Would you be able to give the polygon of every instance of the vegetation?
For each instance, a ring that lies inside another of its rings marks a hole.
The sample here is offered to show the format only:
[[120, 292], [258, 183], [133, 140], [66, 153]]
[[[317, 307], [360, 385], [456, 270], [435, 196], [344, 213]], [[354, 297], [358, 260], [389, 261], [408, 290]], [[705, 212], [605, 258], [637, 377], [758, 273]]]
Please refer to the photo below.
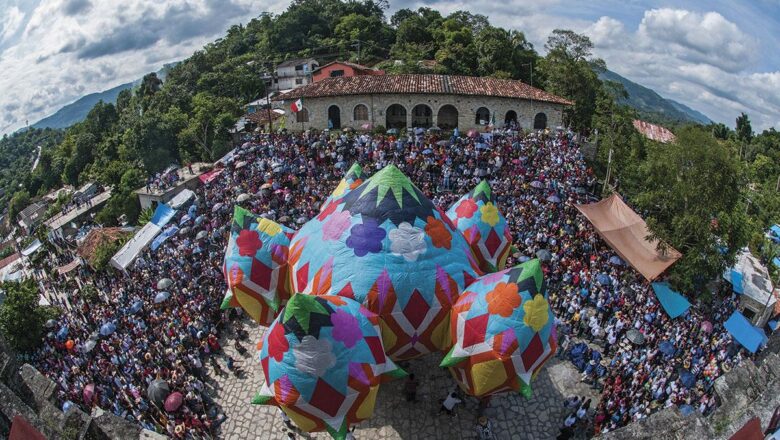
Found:
[[23, 283], [3, 283], [2, 288], [5, 294], [5, 299], [0, 307], [0, 331], [12, 347], [21, 352], [28, 352], [34, 350], [40, 343], [45, 332], [45, 322], [49, 319], [56, 317], [58, 312], [56, 308], [40, 306], [38, 302], [38, 290], [34, 281], [30, 280]]
[[91, 266], [96, 270], [99, 271], [107, 270], [110, 266], [109, 265], [110, 260], [128, 240], [130, 236], [124, 236], [119, 240], [102, 242], [96, 249], [90, 261]]

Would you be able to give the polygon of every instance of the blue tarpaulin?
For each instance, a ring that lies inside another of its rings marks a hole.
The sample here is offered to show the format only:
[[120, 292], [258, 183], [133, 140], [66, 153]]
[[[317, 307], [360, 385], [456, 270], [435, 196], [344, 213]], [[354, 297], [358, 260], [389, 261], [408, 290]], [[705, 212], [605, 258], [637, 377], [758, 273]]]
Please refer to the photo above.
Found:
[[152, 251], [156, 251], [162, 243], [168, 239], [171, 236], [177, 233], [179, 229], [177, 226], [173, 225], [172, 226], [163, 231], [160, 235], [157, 236], [151, 244], [150, 247]]
[[731, 316], [724, 324], [727, 331], [744, 347], [754, 354], [766, 338], [765, 333], [760, 329], [752, 325], [739, 311], [735, 311]]
[[662, 283], [652, 283], [652, 287], [659, 301], [670, 318], [675, 318], [685, 313], [685, 312], [690, 306], [689, 302], [685, 297], [671, 289], [668, 283]]
[[734, 292], [740, 294], [744, 293], [743, 278], [743, 274], [735, 269], [733, 268], [726, 271], [723, 275], [724, 279], [732, 284]]
[[772, 261], [775, 266], [780, 267], [780, 258], [778, 257], [774, 257]]
[[161, 228], [171, 220], [175, 214], [176, 211], [167, 205], [161, 202], [157, 207], [152, 217], [151, 222]]
[[776, 237], [780, 238], [780, 225], [776, 225], [778, 224], [771, 226], [770, 230]]

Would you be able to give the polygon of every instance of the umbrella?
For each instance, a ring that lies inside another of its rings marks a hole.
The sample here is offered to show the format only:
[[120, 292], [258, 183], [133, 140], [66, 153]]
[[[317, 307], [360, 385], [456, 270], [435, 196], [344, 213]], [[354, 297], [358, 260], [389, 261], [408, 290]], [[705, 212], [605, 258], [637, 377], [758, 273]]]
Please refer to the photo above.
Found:
[[415, 129], [415, 133], [416, 135], [420, 135], [425, 133], [425, 129], [419, 127]]
[[216, 212], [225, 204], [221, 203], [216, 203], [212, 208], [212, 212]]
[[673, 344], [669, 341], [664, 341], [659, 344], [659, 350], [663, 353], [668, 356], [673, 356], [676, 350]]
[[189, 233], [190, 229], [189, 227], [185, 227], [181, 229], [178, 232], [179, 235], [187, 235], [185, 234]]
[[386, 134], [391, 135], [397, 135], [399, 134], [399, 130], [395, 128], [390, 128], [392, 129], [387, 130]]
[[157, 304], [161, 303], [165, 301], [170, 297], [170, 293], [166, 292], [160, 292], [155, 296], [154, 301], [154, 303]]
[[641, 332], [637, 330], [632, 328], [626, 332], [626, 338], [631, 342], [637, 345], [643, 345], [645, 342], [645, 336]]
[[684, 404], [678, 407], [680, 411], [683, 416], [687, 416], [691, 414], [696, 410], [693, 406], [686, 404]]
[[471, 138], [475, 138], [479, 136], [479, 132], [477, 130], [473, 129], [472, 129], [467, 132], [467, 136]]
[[701, 324], [701, 328], [704, 332], [708, 333], [712, 332], [713, 328], [713, 324], [709, 321], [705, 321]]
[[536, 255], [541, 261], [546, 262], [544, 261], [549, 261], [552, 259], [552, 255], [549, 250], [543, 249], [536, 252]]
[[95, 395], [95, 384], [91, 383], [85, 386], [82, 393], [82, 396], [86, 404], [91, 404], [92, 401]]
[[601, 273], [596, 276], [596, 280], [599, 284], [604, 285], [606, 285], [610, 283], [610, 279], [608, 275], [605, 273]]
[[361, 129], [366, 130], [371, 130], [372, 128], [372, 124], [368, 123], [366, 123], [361, 125]]
[[203, 230], [199, 232], [198, 233], [195, 237], [196, 240], [200, 240], [205, 239], [208, 235], [208, 233], [204, 230]]
[[554, 194], [547, 197], [546, 200], [553, 203], [560, 203], [561, 201], [561, 199], [556, 195]]
[[544, 186], [545, 185], [541, 182], [537, 180], [530, 182], [530, 186], [534, 188], [543, 188]]
[[609, 258], [609, 263], [620, 266], [623, 265], [623, 261], [617, 256], [613, 256]]
[[261, 185], [260, 189], [269, 189], [273, 187], [274, 186], [270, 183], [263, 183], [265, 184]]
[[531, 258], [528, 256], [523, 255], [518, 258], [519, 263], [520, 262], [523, 263], [530, 260]]
[[60, 328], [60, 329], [56, 334], [57, 339], [59, 339], [64, 340], [67, 336], [69, 332], [67, 325]]
[[284, 216], [283, 216], [278, 219], [280, 221], [278, 222], [284, 223], [288, 222], [292, 219], [288, 216], [286, 215]]
[[134, 314], [141, 310], [143, 306], [143, 302], [142, 300], [138, 300], [132, 304], [130, 308], [130, 312], [133, 314]]
[[165, 400], [164, 405], [164, 409], [169, 412], [173, 412], [179, 409], [183, 402], [183, 395], [178, 391], [170, 394]]
[[91, 352], [95, 347], [97, 345], [96, 341], [92, 340], [88, 340], [87, 342], [83, 344], [82, 348], [82, 352], [87, 353]]
[[172, 284], [173, 286], [173, 280], [169, 278], [163, 278], [158, 281], [157, 285], [157, 289], [159, 290], [163, 290], [169, 288]]
[[56, 326], [56, 320], [52, 319], [48, 319], [50, 320], [46, 321], [45, 326], [48, 328], [52, 328]]
[[74, 406], [74, 403], [72, 401], [68, 400], [63, 403], [62, 410], [63, 412], [67, 412], [68, 410], [69, 409]]
[[203, 215], [199, 215], [195, 220], [195, 225], [199, 225], [203, 223], [206, 219], [207, 218]]
[[241, 193], [237, 198], [236, 201], [240, 203], [250, 199], [250, 195], [245, 193]]
[[170, 394], [170, 390], [168, 386], [167, 382], [161, 379], [154, 379], [150, 384], [147, 389], [147, 396], [148, 400], [158, 407], [162, 407], [167, 398]]
[[110, 322], [103, 324], [100, 329], [100, 334], [104, 336], [107, 336], [115, 332], [116, 328], [116, 326], [113, 322]]
[[450, 143], [449, 142], [445, 140], [441, 140], [436, 143], [439, 146], [446, 146]]
[[235, 168], [238, 169], [243, 167], [247, 165], [247, 162], [245, 161], [240, 161], [236, 163]]
[[679, 372], [680, 381], [685, 387], [690, 389], [695, 385], [696, 379], [694, 375], [689, 371], [685, 369], [681, 369]]
[[296, 221], [297, 224], [301, 225], [306, 223], [307, 221], [308, 220], [304, 217], [299, 217]]
[[426, 130], [430, 133], [439, 132], [442, 130], [440, 128], [436, 126], [431, 126], [433, 127], [428, 128], [428, 130]]

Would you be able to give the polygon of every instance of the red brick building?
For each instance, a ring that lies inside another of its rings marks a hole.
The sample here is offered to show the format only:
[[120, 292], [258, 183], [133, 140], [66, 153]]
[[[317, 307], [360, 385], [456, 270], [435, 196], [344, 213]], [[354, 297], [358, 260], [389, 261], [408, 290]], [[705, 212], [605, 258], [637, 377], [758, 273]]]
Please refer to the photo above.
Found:
[[386, 73], [382, 70], [377, 70], [358, 64], [348, 62], [334, 61], [321, 66], [312, 72], [312, 78], [313, 82], [317, 82], [323, 79], [337, 77], [349, 77], [365, 75], [383, 75]]

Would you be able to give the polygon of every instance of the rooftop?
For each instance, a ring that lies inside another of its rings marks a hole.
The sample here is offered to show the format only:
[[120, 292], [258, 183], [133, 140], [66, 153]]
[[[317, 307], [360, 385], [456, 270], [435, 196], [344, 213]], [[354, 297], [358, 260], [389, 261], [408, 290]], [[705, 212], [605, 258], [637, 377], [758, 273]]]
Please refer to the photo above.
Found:
[[96, 195], [90, 199], [91, 204], [83, 203], [78, 207], [69, 211], [64, 214], [60, 213], [45, 222], [46, 226], [55, 231], [66, 225], [80, 216], [105, 202], [110, 198], [111, 190], [108, 190]]
[[348, 66], [353, 68], [353, 69], [372, 72], [381, 72], [381, 70], [376, 69], [363, 65], [346, 61], [333, 61], [326, 64], [320, 66], [312, 72], [316, 72], [326, 67], [336, 64]]
[[289, 67], [306, 63], [312, 62], [316, 63], [316, 60], [313, 58], [296, 58], [294, 59], [287, 60], [283, 62], [282, 62], [277, 65], [277, 68], [288, 67]]
[[571, 101], [565, 99], [533, 87], [521, 81], [483, 77], [425, 74], [403, 74], [401, 75], [361, 76], [328, 78], [296, 89], [275, 98], [280, 100], [350, 95], [377, 94], [445, 94], [499, 97], [526, 99], [568, 105], [573, 105]]

